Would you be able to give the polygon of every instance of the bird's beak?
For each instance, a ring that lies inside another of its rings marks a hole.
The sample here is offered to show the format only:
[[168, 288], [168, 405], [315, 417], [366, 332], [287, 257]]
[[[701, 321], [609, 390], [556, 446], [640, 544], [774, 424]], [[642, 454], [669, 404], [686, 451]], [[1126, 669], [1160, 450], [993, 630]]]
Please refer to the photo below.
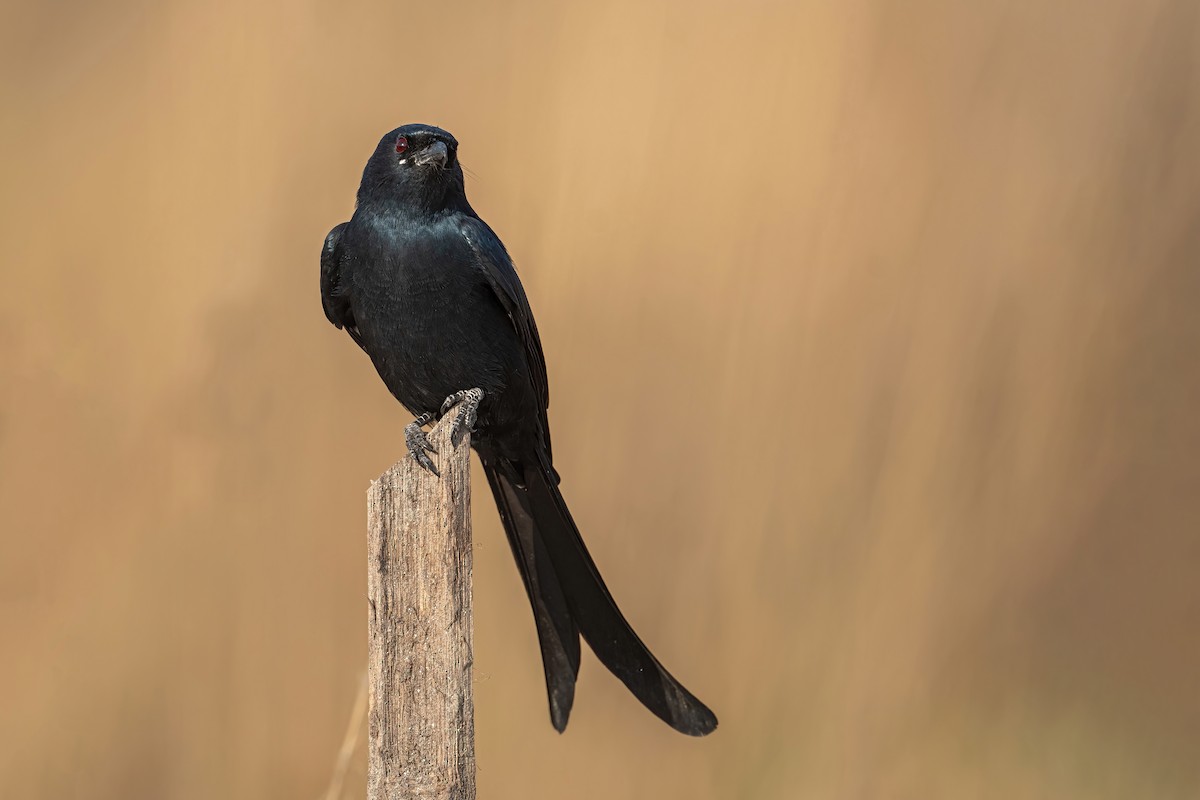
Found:
[[414, 159], [415, 163], [420, 166], [436, 163], [438, 167], [444, 168], [448, 160], [449, 155], [447, 145], [441, 141], [435, 141]]

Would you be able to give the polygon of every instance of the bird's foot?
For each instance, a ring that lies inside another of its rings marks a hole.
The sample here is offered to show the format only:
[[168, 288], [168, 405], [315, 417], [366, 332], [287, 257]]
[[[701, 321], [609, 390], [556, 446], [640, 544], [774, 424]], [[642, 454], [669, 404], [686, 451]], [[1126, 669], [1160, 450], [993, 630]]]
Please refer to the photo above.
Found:
[[437, 452], [428, 439], [426, 433], [422, 430], [423, 426], [432, 421], [434, 414], [426, 413], [417, 417], [404, 428], [405, 440], [410, 456], [422, 467], [440, 478], [440, 473], [427, 454]]
[[484, 395], [481, 389], [477, 388], [458, 391], [447, 397], [442, 406], [439, 416], [443, 416], [456, 406], [460, 407], [451, 432], [451, 441], [456, 447], [461, 441], [463, 436], [469, 431], [473, 431], [477, 418], [478, 407]]

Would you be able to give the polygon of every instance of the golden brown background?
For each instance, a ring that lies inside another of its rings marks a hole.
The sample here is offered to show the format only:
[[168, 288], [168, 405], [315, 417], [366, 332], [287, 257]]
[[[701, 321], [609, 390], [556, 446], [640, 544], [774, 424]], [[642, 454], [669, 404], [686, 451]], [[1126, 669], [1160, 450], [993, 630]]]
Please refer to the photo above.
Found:
[[[1200, 13], [1197, 2], [666, 2], [398, 4], [375, 2], [71, 2], [5, 3], [0, 18], [3, 288], [0, 294], [0, 791], [5, 798], [319, 798], [329, 781], [365, 661], [365, 487], [401, 452], [407, 419], [350, 341], [322, 318], [316, 260], [326, 230], [349, 215], [361, 166], [382, 133], [407, 120], [440, 124], [458, 135], [473, 202], [515, 253], [547, 344], [555, 442], [566, 493], [617, 598], [662, 659], [721, 715], [721, 729], [704, 741], [677, 736], [648, 714], [588, 655], [571, 727], [561, 738], [549, 727], [532, 618], [482, 480], [476, 483], [477, 712], [480, 798], [1196, 798], [1200, 793]], [[364, 796], [361, 748], [343, 796]]]

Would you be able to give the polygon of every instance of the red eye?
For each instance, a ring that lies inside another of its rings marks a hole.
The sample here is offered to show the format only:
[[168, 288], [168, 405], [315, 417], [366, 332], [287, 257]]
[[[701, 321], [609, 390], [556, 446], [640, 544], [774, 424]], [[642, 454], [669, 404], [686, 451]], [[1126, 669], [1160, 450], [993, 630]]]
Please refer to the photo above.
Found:
[[397, 153], [402, 153], [406, 151], [408, 147], [408, 141], [407, 137], [403, 136], [399, 136], [396, 141], [395, 149]]

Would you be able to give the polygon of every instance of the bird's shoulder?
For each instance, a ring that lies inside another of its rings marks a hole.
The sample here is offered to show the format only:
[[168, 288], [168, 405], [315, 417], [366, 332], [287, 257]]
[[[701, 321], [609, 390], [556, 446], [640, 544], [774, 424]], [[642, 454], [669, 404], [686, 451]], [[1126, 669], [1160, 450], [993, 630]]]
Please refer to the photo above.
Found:
[[465, 247], [472, 266], [484, 276], [519, 326], [532, 323], [532, 315], [524, 289], [512, 260], [501, 240], [486, 222], [476, 216], [461, 215], [454, 219], [455, 233]]
[[346, 222], [335, 226], [328, 234], [323, 244], [320, 259], [320, 284], [323, 309], [327, 318], [335, 327], [346, 330], [354, 341], [363, 346], [351, 305], [348, 286], [344, 273], [346, 258], [344, 239], [350, 223]]
[[337, 300], [344, 292], [344, 284], [342, 278], [342, 268], [343, 254], [341, 246], [344, 233], [350, 223], [341, 223], [333, 228], [325, 238], [320, 256], [321, 290], [325, 311], [331, 322], [340, 327], [339, 320], [334, 318], [337, 314]]

